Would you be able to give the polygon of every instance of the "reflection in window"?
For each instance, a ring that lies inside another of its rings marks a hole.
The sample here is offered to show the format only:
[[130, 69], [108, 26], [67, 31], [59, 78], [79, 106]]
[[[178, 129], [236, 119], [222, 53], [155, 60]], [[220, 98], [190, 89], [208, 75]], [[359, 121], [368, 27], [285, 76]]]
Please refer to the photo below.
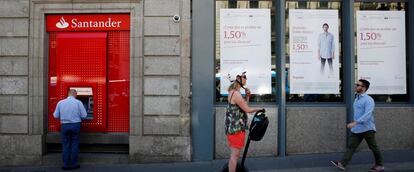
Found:
[[229, 0], [228, 3], [228, 8], [237, 8], [237, 0]]
[[289, 72], [290, 65], [289, 36], [289, 9], [338, 9], [339, 17], [338, 21], [339, 27], [338, 25], [339, 37], [339, 76], [341, 81], [343, 77], [343, 72], [341, 62], [342, 64], [342, 50], [341, 45], [342, 41], [341, 26], [341, 2], [319, 2], [297, 1], [286, 1], [286, 10], [285, 14], [286, 18], [286, 43], [285, 41], [286, 48], [285, 53], [286, 51], [286, 71], [287, 75], [286, 77], [288, 81], [286, 83], [287, 88], [286, 89], [286, 100], [289, 102], [343, 102], [343, 90], [340, 83], [340, 94], [290, 94], [289, 90], [290, 88], [289, 77], [290, 73]]
[[227, 102], [227, 95], [220, 94], [220, 9], [231, 8], [252, 8], [271, 9], [271, 32], [272, 30], [271, 37], [272, 35], [271, 42], [271, 70], [271, 74], [272, 94], [258, 95], [254, 95], [250, 98], [250, 102], [276, 102], [275, 96], [276, 92], [276, 65], [274, 45], [275, 39], [275, 33], [273, 32], [274, 28], [274, 9], [272, 5], [272, 1], [268, 0], [239, 1], [233, 0], [216, 0], [216, 5], [215, 28], [215, 74], [216, 72], [215, 81], [215, 99], [217, 103], [223, 102]]
[[251, 8], [258, 8], [259, 2], [258, 0], [253, 0], [255, 1], [250, 1], [249, 6]]
[[[407, 3], [401, 2], [357, 2], [355, 3], [354, 4], [354, 17], [356, 17], [356, 12], [362, 10], [368, 10], [389, 11], [406, 11], [406, 9], [408, 9]], [[376, 102], [391, 103], [395, 103], [408, 102], [409, 100], [409, 93], [410, 89], [407, 89], [407, 94], [374, 94], [376, 95], [371, 94], [371, 95], [374, 99]], [[358, 39], [356, 33], [355, 35], [355, 70], [355, 83], [356, 83], [358, 79], [357, 72], [358, 74], [357, 63], [357, 47], [356, 40]], [[409, 65], [409, 59], [407, 55], [406, 62], [406, 75], [408, 79], [409, 73], [409, 68], [408, 63]], [[354, 28], [357, 32], [356, 18], [354, 20]], [[406, 23], [409, 23], [408, 22], [407, 13], [406, 15]], [[406, 24], [406, 31], [408, 31], [408, 25]], [[409, 88], [409, 85], [407, 85], [407, 88]], [[405, 44], [408, 45], [408, 42]], [[408, 54], [408, 50], [407, 53], [405, 54]], [[408, 36], [405, 37], [408, 38]], [[409, 82], [406, 83], [409, 84]]]
[[301, 9], [306, 9], [308, 4], [308, 2], [302, 1], [300, 2], [298, 2], [298, 8]]
[[328, 4], [330, 3], [328, 2], [319, 2], [319, 8], [322, 9], [328, 9], [329, 8]]

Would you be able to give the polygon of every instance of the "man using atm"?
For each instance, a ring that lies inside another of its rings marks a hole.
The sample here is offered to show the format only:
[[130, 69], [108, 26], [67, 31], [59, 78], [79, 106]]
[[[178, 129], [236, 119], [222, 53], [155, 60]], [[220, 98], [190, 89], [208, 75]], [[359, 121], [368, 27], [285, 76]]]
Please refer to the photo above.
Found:
[[79, 150], [80, 132], [81, 124], [81, 120], [87, 118], [87, 113], [82, 102], [76, 99], [77, 93], [76, 89], [70, 89], [68, 93], [68, 97], [65, 99], [59, 101], [53, 114], [54, 118], [60, 119], [61, 123], [61, 127], [62, 143], [63, 150], [62, 157], [64, 165], [62, 167], [63, 170], [69, 170], [76, 169], [80, 167], [77, 162], [78, 158]]

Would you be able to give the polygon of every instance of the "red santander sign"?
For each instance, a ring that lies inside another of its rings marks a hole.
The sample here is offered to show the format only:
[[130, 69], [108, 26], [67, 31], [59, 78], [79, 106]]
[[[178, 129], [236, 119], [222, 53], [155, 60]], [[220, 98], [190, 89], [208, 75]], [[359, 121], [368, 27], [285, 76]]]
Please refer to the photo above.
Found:
[[112, 30], [130, 30], [130, 18], [129, 14], [76, 14], [72, 15], [72, 14], [68, 15], [64, 14], [52, 14], [46, 16], [46, 31], [92, 31], [107, 30], [105, 31]]

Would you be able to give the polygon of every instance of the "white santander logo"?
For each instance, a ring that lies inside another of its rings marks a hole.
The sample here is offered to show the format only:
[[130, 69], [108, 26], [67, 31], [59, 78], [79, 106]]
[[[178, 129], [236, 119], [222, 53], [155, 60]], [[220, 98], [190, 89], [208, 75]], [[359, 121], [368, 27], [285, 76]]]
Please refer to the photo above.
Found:
[[56, 23], [56, 27], [60, 28], [61, 29], [67, 28], [69, 25], [70, 24], [66, 22], [62, 16], [60, 20], [60, 21]]

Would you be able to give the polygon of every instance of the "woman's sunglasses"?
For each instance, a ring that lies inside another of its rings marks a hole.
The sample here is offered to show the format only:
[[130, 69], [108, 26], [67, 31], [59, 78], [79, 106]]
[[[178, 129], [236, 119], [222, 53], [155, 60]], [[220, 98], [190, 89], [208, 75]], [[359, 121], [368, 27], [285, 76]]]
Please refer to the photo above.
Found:
[[365, 87], [365, 86], [360, 84], [356, 84], [357, 87]]

